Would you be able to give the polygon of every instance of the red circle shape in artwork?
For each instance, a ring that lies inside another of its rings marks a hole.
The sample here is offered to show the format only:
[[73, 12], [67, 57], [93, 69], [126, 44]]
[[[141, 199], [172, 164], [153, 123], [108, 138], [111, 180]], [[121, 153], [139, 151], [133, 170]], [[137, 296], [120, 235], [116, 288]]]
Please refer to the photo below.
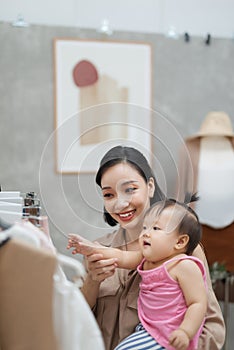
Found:
[[98, 79], [98, 74], [97, 70], [94, 65], [90, 62], [86, 60], [82, 60], [76, 64], [73, 70], [73, 77], [75, 84], [79, 87], [84, 87], [89, 86], [95, 83]]

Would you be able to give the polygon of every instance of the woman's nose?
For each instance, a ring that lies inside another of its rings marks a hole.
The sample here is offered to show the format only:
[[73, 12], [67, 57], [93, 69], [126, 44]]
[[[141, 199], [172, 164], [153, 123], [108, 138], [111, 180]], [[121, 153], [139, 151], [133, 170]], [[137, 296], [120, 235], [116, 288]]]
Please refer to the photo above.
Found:
[[115, 206], [115, 210], [116, 212], [121, 211], [129, 206], [129, 201], [127, 197], [125, 196], [120, 196], [116, 199]]

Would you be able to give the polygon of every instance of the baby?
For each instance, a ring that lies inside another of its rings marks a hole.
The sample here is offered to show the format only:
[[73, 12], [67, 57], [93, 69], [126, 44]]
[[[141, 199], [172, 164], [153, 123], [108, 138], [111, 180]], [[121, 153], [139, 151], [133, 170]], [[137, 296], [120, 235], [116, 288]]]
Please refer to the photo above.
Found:
[[201, 333], [207, 307], [207, 298], [205, 269], [202, 262], [191, 255], [193, 251], [200, 242], [201, 234], [201, 227], [197, 215], [187, 204], [170, 199], [155, 203], [145, 214], [142, 231], [139, 238], [140, 251], [126, 251], [102, 246], [87, 240], [78, 235], [70, 234], [67, 248], [73, 248], [73, 254], [79, 253], [87, 256], [96, 253], [101, 253], [104, 258], [116, 258], [117, 266], [121, 268], [133, 269], [137, 268], [138, 272], [142, 277], [138, 301], [138, 313], [140, 321], [140, 329], [143, 333], [144, 338], [136, 336], [137, 332], [122, 341], [115, 350], [130, 349], [132, 343], [137, 350], [137, 342], [150, 337], [154, 339], [154, 344], [160, 344], [159, 349], [193, 350], [197, 348], [198, 338]]

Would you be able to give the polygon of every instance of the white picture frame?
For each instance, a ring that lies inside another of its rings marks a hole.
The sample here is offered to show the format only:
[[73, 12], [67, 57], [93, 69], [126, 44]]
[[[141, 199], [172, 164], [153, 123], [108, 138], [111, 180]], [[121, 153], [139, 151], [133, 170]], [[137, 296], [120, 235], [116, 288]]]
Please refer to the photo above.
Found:
[[56, 171], [63, 174], [86, 173], [96, 172], [101, 158], [106, 151], [114, 145], [122, 144], [135, 146], [146, 154], [151, 151], [151, 120], [152, 86], [152, 52], [151, 45], [147, 43], [135, 42], [85, 40], [54, 38], [54, 86], [56, 162]]

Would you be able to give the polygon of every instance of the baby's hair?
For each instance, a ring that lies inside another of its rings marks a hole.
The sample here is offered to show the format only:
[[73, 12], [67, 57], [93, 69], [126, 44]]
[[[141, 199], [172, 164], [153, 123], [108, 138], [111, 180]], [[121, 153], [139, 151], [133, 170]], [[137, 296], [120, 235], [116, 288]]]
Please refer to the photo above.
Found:
[[192, 194], [188, 192], [185, 195], [185, 197], [184, 202], [180, 202], [172, 198], [169, 198], [168, 200], [179, 205], [183, 207], [196, 217], [196, 218], [199, 223], [199, 219], [198, 216], [194, 210], [189, 206], [189, 204], [195, 202], [199, 200], [199, 195], [198, 197], [197, 192], [193, 194]]
[[186, 254], [191, 255], [201, 240], [202, 232], [201, 224], [200, 224], [198, 216], [194, 210], [188, 204], [198, 200], [199, 198], [196, 193], [192, 194], [186, 193], [184, 202], [177, 201], [176, 199], [171, 198], [167, 198], [160, 202], [155, 203], [149, 208], [145, 214], [146, 217], [154, 208], [158, 208], [157, 213], [158, 217], [162, 212], [165, 209], [172, 206], [174, 207], [177, 205], [184, 209], [184, 213], [181, 220], [178, 225], [177, 229], [178, 229], [179, 234], [187, 234], [189, 237], [189, 241], [186, 248]]

